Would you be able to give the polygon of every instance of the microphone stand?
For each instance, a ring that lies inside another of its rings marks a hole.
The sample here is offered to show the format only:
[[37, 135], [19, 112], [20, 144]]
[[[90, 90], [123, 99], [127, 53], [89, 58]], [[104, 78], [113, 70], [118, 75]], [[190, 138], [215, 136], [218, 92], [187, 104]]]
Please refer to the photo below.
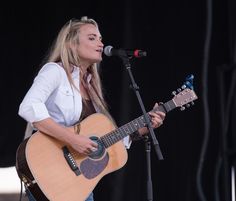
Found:
[[[136, 83], [134, 79], [134, 77], [131, 70], [131, 66], [128, 55], [126, 53], [122, 53], [124, 54], [119, 56], [122, 60], [124, 65], [128, 72], [132, 85], [133, 86], [131, 86], [134, 91], [136, 95], [140, 106], [142, 110], [145, 121], [146, 121], [149, 132], [149, 137], [147, 134], [145, 137], [145, 147], [147, 163], [147, 197], [148, 201], [152, 201], [153, 199], [152, 181], [151, 176], [151, 141], [152, 141], [154, 148], [159, 160], [163, 160], [163, 156], [158, 142], [152, 127], [151, 124], [150, 119], [146, 111], [142, 100], [139, 92], [139, 88]], [[151, 140], [150, 142], [150, 138], [151, 136]]]

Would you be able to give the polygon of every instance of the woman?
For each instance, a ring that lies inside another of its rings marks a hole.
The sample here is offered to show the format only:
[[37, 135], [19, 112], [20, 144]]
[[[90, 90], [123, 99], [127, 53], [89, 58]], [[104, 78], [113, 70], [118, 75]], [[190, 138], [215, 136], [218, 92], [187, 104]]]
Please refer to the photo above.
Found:
[[[35, 129], [60, 140], [68, 144], [79, 153], [87, 155], [97, 149], [97, 144], [86, 136], [78, 135], [65, 128], [75, 124], [93, 113], [98, 112], [103, 113], [112, 120], [112, 118], [108, 111], [102, 92], [102, 88], [96, 64], [102, 61], [103, 44], [101, 35], [99, 31], [97, 23], [92, 19], [83, 16], [80, 20], [71, 20], [62, 27], [52, 48], [47, 60], [35, 78], [33, 83], [20, 105], [19, 111], [19, 115], [32, 125]], [[166, 115], [161, 112], [150, 112], [151, 120], [154, 129], [161, 125]], [[126, 148], [130, 146], [131, 141], [129, 137], [123, 139]], [[141, 128], [136, 135], [143, 135], [147, 133], [147, 128]], [[86, 201], [93, 201], [92, 192]], [[33, 200], [32, 195], [28, 197]]]

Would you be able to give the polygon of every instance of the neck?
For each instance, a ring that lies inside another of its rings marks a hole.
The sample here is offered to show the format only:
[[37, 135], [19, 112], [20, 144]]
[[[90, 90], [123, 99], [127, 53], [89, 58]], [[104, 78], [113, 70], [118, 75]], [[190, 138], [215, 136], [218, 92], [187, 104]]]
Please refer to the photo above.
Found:
[[91, 63], [89, 62], [84, 61], [80, 61], [80, 69], [81, 67], [82, 71], [87, 72], [87, 70], [91, 65]]

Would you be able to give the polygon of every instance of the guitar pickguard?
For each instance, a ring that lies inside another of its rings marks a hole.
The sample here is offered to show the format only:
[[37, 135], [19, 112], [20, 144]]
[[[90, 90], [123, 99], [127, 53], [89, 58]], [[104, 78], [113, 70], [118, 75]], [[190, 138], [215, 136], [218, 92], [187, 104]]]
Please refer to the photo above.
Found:
[[90, 158], [88, 158], [82, 161], [80, 165], [80, 170], [83, 175], [88, 179], [92, 179], [99, 175], [105, 168], [107, 165], [109, 160], [109, 156], [107, 152], [106, 153], [103, 158], [102, 158], [99, 160], [94, 160]]

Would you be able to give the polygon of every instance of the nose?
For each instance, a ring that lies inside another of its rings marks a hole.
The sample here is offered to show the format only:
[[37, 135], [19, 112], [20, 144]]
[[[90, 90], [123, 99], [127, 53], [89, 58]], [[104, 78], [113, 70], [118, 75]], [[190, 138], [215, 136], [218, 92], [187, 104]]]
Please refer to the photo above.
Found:
[[98, 44], [100, 48], [101, 46], [103, 49], [104, 45], [103, 43], [100, 39]]

